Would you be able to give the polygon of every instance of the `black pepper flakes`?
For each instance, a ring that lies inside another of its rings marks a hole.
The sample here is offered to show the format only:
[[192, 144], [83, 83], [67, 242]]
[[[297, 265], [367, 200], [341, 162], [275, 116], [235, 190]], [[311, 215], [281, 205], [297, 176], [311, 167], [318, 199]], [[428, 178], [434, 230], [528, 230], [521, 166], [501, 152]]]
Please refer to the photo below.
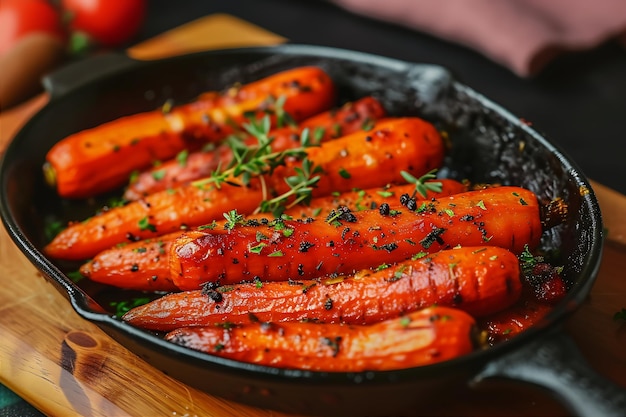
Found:
[[299, 245], [299, 252], [306, 253], [304, 252], [308, 252], [309, 249], [314, 246], [314, 244], [310, 242], [302, 241]]
[[218, 282], [211, 281], [204, 283], [202, 286], [202, 293], [204, 294], [209, 291], [212, 290], [214, 290], [219, 287], [219, 283]]
[[453, 301], [454, 305], [459, 305], [463, 302], [463, 298], [461, 294], [459, 293], [455, 293], [453, 297]]
[[443, 228], [434, 228], [430, 233], [419, 242], [423, 248], [428, 249], [432, 244], [436, 242], [443, 245], [444, 242], [440, 235], [444, 233], [447, 230]]
[[129, 232], [125, 236], [127, 240], [133, 242], [141, 240], [141, 238], [140, 237], [133, 234]]
[[217, 303], [221, 302], [223, 299], [223, 297], [221, 293], [215, 290], [208, 290], [207, 292], [203, 291], [204, 294], [208, 296], [209, 300], [213, 301]]
[[372, 247], [376, 250], [386, 250], [387, 252], [391, 252], [399, 247], [398, 246], [396, 243], [392, 242], [379, 246], [375, 245]]
[[340, 343], [342, 339], [340, 336], [337, 336], [332, 338], [324, 337], [321, 338], [321, 343], [325, 346], [330, 347], [332, 351], [332, 356], [335, 357], [339, 354], [340, 348]]

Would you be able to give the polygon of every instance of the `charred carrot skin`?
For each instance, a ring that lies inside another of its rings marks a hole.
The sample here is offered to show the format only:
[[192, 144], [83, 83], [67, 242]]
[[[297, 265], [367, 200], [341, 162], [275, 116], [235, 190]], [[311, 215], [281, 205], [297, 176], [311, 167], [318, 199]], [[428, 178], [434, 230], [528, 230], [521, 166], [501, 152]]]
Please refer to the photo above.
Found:
[[[60, 233], [44, 248], [44, 252], [52, 258], [76, 260], [89, 259], [101, 251], [120, 243], [151, 238], [189, 227], [196, 227], [222, 218], [224, 213], [236, 208], [240, 214], [249, 214], [255, 211], [268, 196], [280, 195], [290, 190], [284, 179], [295, 174], [301, 163], [297, 161], [287, 165], [277, 167], [271, 175], [262, 176], [263, 182], [257, 177], [253, 177], [248, 186], [223, 185], [217, 188], [214, 184], [199, 186], [192, 184], [156, 193], [121, 207], [114, 208], [79, 223], [74, 223]], [[313, 166], [320, 167], [324, 171], [312, 192], [313, 198], [359, 188], [372, 188], [391, 183], [401, 183], [405, 181], [401, 174], [402, 169], [419, 177], [441, 165], [445, 150], [443, 141], [434, 126], [419, 118], [400, 118], [381, 121], [370, 131], [361, 131], [324, 143], [317, 147], [307, 148], [307, 155]]]
[[[307, 119], [297, 125], [290, 125], [275, 129], [270, 135], [273, 139], [271, 148], [275, 151], [280, 151], [298, 146], [300, 142], [300, 135], [304, 129], [308, 129], [317, 141], [326, 141], [372, 127], [374, 122], [385, 116], [385, 112], [380, 102], [372, 97], [366, 97], [353, 102], [347, 103], [338, 109], [330, 110]], [[208, 176], [220, 166], [224, 167], [229, 165], [233, 159], [232, 150], [227, 146], [223, 145], [216, 148], [192, 152], [185, 158], [175, 158], [141, 173], [127, 186], [124, 196], [128, 200], [135, 200], [155, 192], [179, 186]], [[252, 144], [258, 143], [257, 138], [251, 137], [247, 141]]]
[[[169, 262], [169, 251], [172, 242], [185, 232], [179, 231], [157, 238], [138, 241], [116, 246], [102, 251], [80, 267], [80, 273], [91, 280], [122, 288], [149, 291], [172, 291], [177, 290], [170, 277]], [[297, 218], [326, 218], [331, 211], [343, 206], [355, 211], [379, 207], [383, 203], [396, 203], [401, 195], [413, 195], [415, 187], [412, 183], [402, 185], [390, 185], [379, 188], [346, 192], [334, 195], [312, 199], [309, 205], [298, 205], [285, 211], [285, 214]], [[455, 194], [466, 191], [469, 184], [449, 179], [439, 179], [425, 182], [439, 184], [441, 189], [437, 191], [428, 190], [425, 196], [415, 194], [416, 201]], [[245, 216], [247, 220], [267, 218], [266, 214]], [[224, 229], [225, 221], [220, 221], [207, 227]]]
[[211, 95], [210, 99], [173, 108], [169, 111], [158, 110], [123, 117], [71, 135], [61, 140], [48, 151], [44, 168], [47, 180], [55, 187], [59, 195], [66, 198], [86, 198], [116, 188], [126, 183], [132, 171], [149, 167], [154, 161], [172, 158], [183, 149], [196, 148], [207, 142], [218, 141], [234, 131], [233, 125], [239, 125], [245, 121], [246, 114], [250, 112], [262, 113], [271, 108], [270, 99], [285, 96], [284, 108], [295, 120], [299, 121], [332, 107], [335, 97], [335, 88], [331, 79], [322, 69], [315, 67], [299, 67], [266, 78], [234, 95], [222, 98]]
[[527, 244], [532, 249], [538, 245], [542, 230], [538, 200], [531, 191], [518, 187], [499, 187], [490, 189], [471, 191], [422, 203], [418, 209], [412, 211], [400, 206], [346, 213], [329, 221], [320, 219], [281, 221], [265, 224], [236, 226], [231, 230], [193, 231], [186, 232], [171, 245], [169, 257], [172, 281], [181, 290], [197, 289], [207, 282], [215, 282], [223, 285], [237, 283], [243, 280], [279, 281], [293, 279], [308, 279], [335, 274], [347, 274], [359, 269], [374, 267], [373, 263], [392, 263], [402, 261], [421, 251], [432, 252], [457, 246], [476, 246], [486, 244], [506, 248], [519, 255]]
[[351, 326], [339, 324], [291, 323], [257, 323], [227, 329], [221, 326], [184, 328], [175, 330], [166, 335], [166, 340], [192, 349], [235, 360], [274, 367], [334, 372], [354, 372], [408, 368], [427, 365], [451, 359], [472, 352], [475, 347], [475, 320], [465, 312], [445, 307], [431, 307], [404, 316], [368, 326]]
[[327, 323], [370, 324], [391, 318], [432, 305], [455, 307], [477, 317], [493, 314], [503, 310], [518, 301], [522, 288], [518, 258], [506, 249], [490, 246], [449, 249], [392, 265], [380, 264], [381, 269], [363, 270], [351, 275], [326, 279], [284, 282], [252, 282], [201, 290], [172, 293], [129, 311], [122, 319], [135, 326], [152, 330], [169, 331], [179, 327], [208, 326], [217, 323], [243, 324], [249, 322], [251, 316], [262, 322], [276, 322], [310, 320]]

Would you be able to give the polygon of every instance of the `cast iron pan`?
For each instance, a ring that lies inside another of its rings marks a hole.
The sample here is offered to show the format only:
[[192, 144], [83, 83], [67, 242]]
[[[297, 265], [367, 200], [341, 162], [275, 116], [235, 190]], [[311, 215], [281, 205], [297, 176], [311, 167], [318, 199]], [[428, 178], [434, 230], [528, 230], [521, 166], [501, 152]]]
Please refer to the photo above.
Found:
[[[434, 65], [410, 63], [355, 52], [321, 47], [287, 44], [282, 46], [205, 52], [157, 61], [137, 62], [123, 55], [105, 55], [72, 67], [46, 80], [51, 101], [24, 126], [7, 149], [1, 167], [1, 216], [15, 243], [67, 299], [80, 316], [96, 324], [124, 346], [167, 374], [208, 393], [256, 406], [288, 412], [324, 415], [395, 415], [428, 414], [431, 398], [454, 398], [454, 393], [489, 378], [502, 377], [533, 383], [551, 389], [576, 415], [623, 415], [626, 408], [626, 393], [588, 369], [570, 339], [562, 332], [561, 323], [584, 301], [592, 286], [601, 262], [603, 231], [599, 207], [589, 183], [576, 165], [548, 140], [514, 116], [455, 79], [446, 69]], [[478, 182], [494, 182], [527, 187], [547, 201], [559, 195], [570, 205], [570, 219], [543, 235], [542, 248], [554, 254], [552, 263], [564, 266], [564, 275], [569, 285], [569, 293], [542, 322], [507, 342], [454, 360], [425, 367], [384, 372], [330, 373], [287, 370], [251, 365], [214, 357], [165, 342], [159, 336], [122, 323], [109, 309], [110, 300], [128, 298], [131, 294], [86, 282], [74, 283], [64, 274], [77, 266], [57, 263], [42, 255], [45, 219], [85, 219], [103, 202], [70, 202], [61, 200], [43, 183], [41, 169], [47, 149], [64, 136], [131, 113], [152, 110], [171, 98], [180, 103], [194, 99], [202, 91], [220, 89], [235, 82], [248, 82], [284, 69], [303, 65], [318, 65], [326, 69], [340, 87], [341, 100], [351, 100], [370, 94], [380, 99], [391, 114], [422, 116], [448, 132], [453, 147], [439, 175]]]

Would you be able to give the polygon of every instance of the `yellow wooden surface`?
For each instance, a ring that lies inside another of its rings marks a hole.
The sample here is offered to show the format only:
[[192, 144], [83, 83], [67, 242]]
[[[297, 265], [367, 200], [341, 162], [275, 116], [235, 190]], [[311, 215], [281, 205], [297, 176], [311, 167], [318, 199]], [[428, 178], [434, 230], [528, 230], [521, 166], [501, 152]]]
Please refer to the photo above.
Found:
[[[0, 238], [0, 381], [50, 416], [233, 416], [278, 417], [284, 414], [254, 408], [220, 399], [194, 389], [161, 373], [112, 340], [94, 325], [81, 319], [72, 309], [67, 301], [40, 275], [15, 246], [2, 227]], [[607, 246], [598, 280], [587, 303], [574, 315], [566, 327], [592, 365], [605, 376], [626, 387], [626, 326], [612, 319], [614, 313], [626, 306], [626, 279], [622, 279], [626, 267], [626, 223], [620, 219], [626, 212], [626, 197], [599, 184], [592, 183], [601, 205], [610, 241]], [[130, 55], [139, 59], [148, 59], [212, 48], [267, 45], [283, 42], [283, 38], [229, 15], [212, 15], [190, 23], [130, 49]], [[469, 394], [450, 402], [450, 396], [442, 397], [443, 404], [442, 415], [562, 415], [566, 412], [561, 405], [542, 391], [527, 388], [506, 386]], [[27, 119], [48, 101], [44, 93], [0, 115], [0, 149], [4, 148], [13, 135]]]

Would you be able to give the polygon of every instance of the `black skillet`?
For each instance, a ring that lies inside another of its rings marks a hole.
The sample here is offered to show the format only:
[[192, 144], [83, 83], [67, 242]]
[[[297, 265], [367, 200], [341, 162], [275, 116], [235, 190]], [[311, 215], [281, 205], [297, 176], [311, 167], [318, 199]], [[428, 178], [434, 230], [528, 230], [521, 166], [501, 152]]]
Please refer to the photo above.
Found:
[[[626, 415], [626, 392], [589, 370], [561, 325], [588, 296], [599, 268], [604, 241], [600, 209], [588, 181], [573, 162], [546, 138], [505, 110], [458, 81], [446, 70], [435, 65], [409, 63], [350, 51], [303, 45], [282, 46], [206, 52], [157, 61], [139, 62], [122, 55], [104, 55], [71, 67], [45, 80], [51, 101], [22, 128], [6, 151], [1, 168], [1, 216], [15, 243], [69, 301], [78, 314], [99, 326], [128, 349], [167, 374], [208, 393], [260, 407], [295, 413], [325, 415], [399, 415], [426, 414], [436, 405], [429, 400], [449, 397], [452, 402], [456, 391], [478, 386], [482, 380], [499, 377], [529, 382], [550, 389], [575, 415]], [[200, 92], [220, 89], [235, 82], [248, 82], [290, 67], [313, 64], [325, 68], [340, 87], [341, 100], [350, 100], [370, 94], [380, 99], [391, 114], [423, 116], [448, 133], [452, 147], [440, 176], [523, 186], [537, 193], [543, 201], [562, 196], [570, 207], [570, 215], [565, 223], [544, 233], [541, 247], [551, 254], [553, 264], [563, 265], [569, 293], [538, 325], [504, 343], [448, 362], [417, 368], [383, 372], [327, 373], [278, 369], [235, 362], [192, 351], [163, 341], [158, 335], [133, 328], [116, 318], [109, 303], [134, 295], [86, 282], [74, 283], [65, 273], [77, 268], [47, 259], [40, 251], [46, 241], [44, 223], [52, 219], [73, 220], [89, 217], [103, 201], [79, 202], [62, 201], [43, 183], [41, 168], [47, 150], [58, 140], [72, 133], [130, 113], [152, 110], [171, 98], [180, 103], [193, 99]]]

